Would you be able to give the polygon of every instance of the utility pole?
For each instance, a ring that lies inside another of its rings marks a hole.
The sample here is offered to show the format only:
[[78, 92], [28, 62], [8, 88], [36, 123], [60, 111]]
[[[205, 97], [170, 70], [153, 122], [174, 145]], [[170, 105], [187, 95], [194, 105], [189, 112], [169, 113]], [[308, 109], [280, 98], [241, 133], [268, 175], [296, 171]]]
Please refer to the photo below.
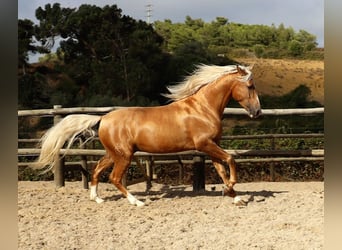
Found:
[[147, 24], [151, 24], [151, 19], [150, 19], [152, 16], [152, 4], [148, 4], [144, 7], [146, 7], [146, 11], [147, 15], [146, 14], [147, 21], [146, 19]]

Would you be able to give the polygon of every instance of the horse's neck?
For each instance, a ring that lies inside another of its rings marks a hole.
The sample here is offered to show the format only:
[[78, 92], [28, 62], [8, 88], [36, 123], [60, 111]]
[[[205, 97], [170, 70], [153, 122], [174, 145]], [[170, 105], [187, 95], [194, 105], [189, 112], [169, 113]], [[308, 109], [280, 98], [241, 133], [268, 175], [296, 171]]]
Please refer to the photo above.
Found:
[[201, 103], [209, 108], [216, 111], [219, 116], [222, 116], [224, 109], [229, 101], [232, 95], [232, 93], [233, 81], [228, 81], [224, 79], [220, 78], [217, 82], [209, 84], [202, 88], [198, 93], [198, 98], [202, 98]]

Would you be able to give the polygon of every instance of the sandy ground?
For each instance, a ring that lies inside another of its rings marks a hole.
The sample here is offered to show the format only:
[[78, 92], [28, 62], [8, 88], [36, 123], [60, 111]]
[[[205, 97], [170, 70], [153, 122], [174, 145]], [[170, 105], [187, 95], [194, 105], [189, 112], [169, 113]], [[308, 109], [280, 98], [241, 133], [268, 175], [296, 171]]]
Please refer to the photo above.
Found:
[[[89, 191], [82, 188], [81, 182], [67, 182], [65, 187], [56, 190], [53, 182], [18, 182], [18, 243], [19, 249], [142, 249], [297, 249], [323, 249], [324, 182], [241, 183], [235, 186], [238, 193], [243, 199], [249, 201], [246, 207], [238, 207], [232, 204], [232, 198], [221, 196], [222, 185], [207, 185], [205, 192], [194, 194], [191, 186], [169, 186], [154, 183], [150, 193], [144, 192], [145, 187], [144, 183], [129, 186], [129, 190], [147, 205], [143, 207], [136, 207], [129, 204], [111, 184], [99, 183], [99, 195], [107, 201], [99, 204], [89, 200]], [[212, 191], [213, 186], [216, 190]]]

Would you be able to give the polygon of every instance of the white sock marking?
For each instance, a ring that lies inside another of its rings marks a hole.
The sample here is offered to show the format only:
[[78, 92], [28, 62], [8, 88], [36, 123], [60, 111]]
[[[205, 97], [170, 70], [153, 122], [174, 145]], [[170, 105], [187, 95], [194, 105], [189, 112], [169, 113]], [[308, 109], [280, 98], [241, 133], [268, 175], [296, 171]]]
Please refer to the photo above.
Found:
[[105, 201], [99, 197], [98, 198], [97, 191], [97, 185], [93, 185], [95, 186], [91, 186], [90, 189], [90, 200], [93, 200], [97, 202], [97, 203], [101, 203]]
[[127, 194], [127, 198], [130, 203], [130, 204], [135, 205], [136, 204], [136, 200], [137, 200], [132, 194], [128, 192]]
[[95, 197], [95, 201], [99, 204], [105, 201], [99, 197]]
[[141, 207], [145, 205], [145, 203], [139, 200], [136, 200], [136, 203], [137, 207]]
[[128, 191], [127, 196], [127, 198], [130, 203], [130, 204], [135, 205], [137, 205], [139, 207], [146, 205], [145, 204], [137, 199], [130, 193]]
[[239, 203], [242, 199], [238, 196], [235, 196], [233, 202], [235, 204]]

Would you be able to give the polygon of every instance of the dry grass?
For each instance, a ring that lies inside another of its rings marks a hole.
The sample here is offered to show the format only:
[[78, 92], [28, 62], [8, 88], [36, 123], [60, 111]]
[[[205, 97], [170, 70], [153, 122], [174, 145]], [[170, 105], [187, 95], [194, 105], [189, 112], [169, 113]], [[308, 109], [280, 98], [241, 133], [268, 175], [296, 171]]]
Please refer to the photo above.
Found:
[[311, 100], [315, 100], [324, 105], [324, 61], [299, 60], [277, 59], [267, 59], [245, 58], [235, 59], [242, 64], [253, 65], [254, 78], [260, 95], [280, 96], [290, 92], [301, 84], [305, 85], [311, 89]]

